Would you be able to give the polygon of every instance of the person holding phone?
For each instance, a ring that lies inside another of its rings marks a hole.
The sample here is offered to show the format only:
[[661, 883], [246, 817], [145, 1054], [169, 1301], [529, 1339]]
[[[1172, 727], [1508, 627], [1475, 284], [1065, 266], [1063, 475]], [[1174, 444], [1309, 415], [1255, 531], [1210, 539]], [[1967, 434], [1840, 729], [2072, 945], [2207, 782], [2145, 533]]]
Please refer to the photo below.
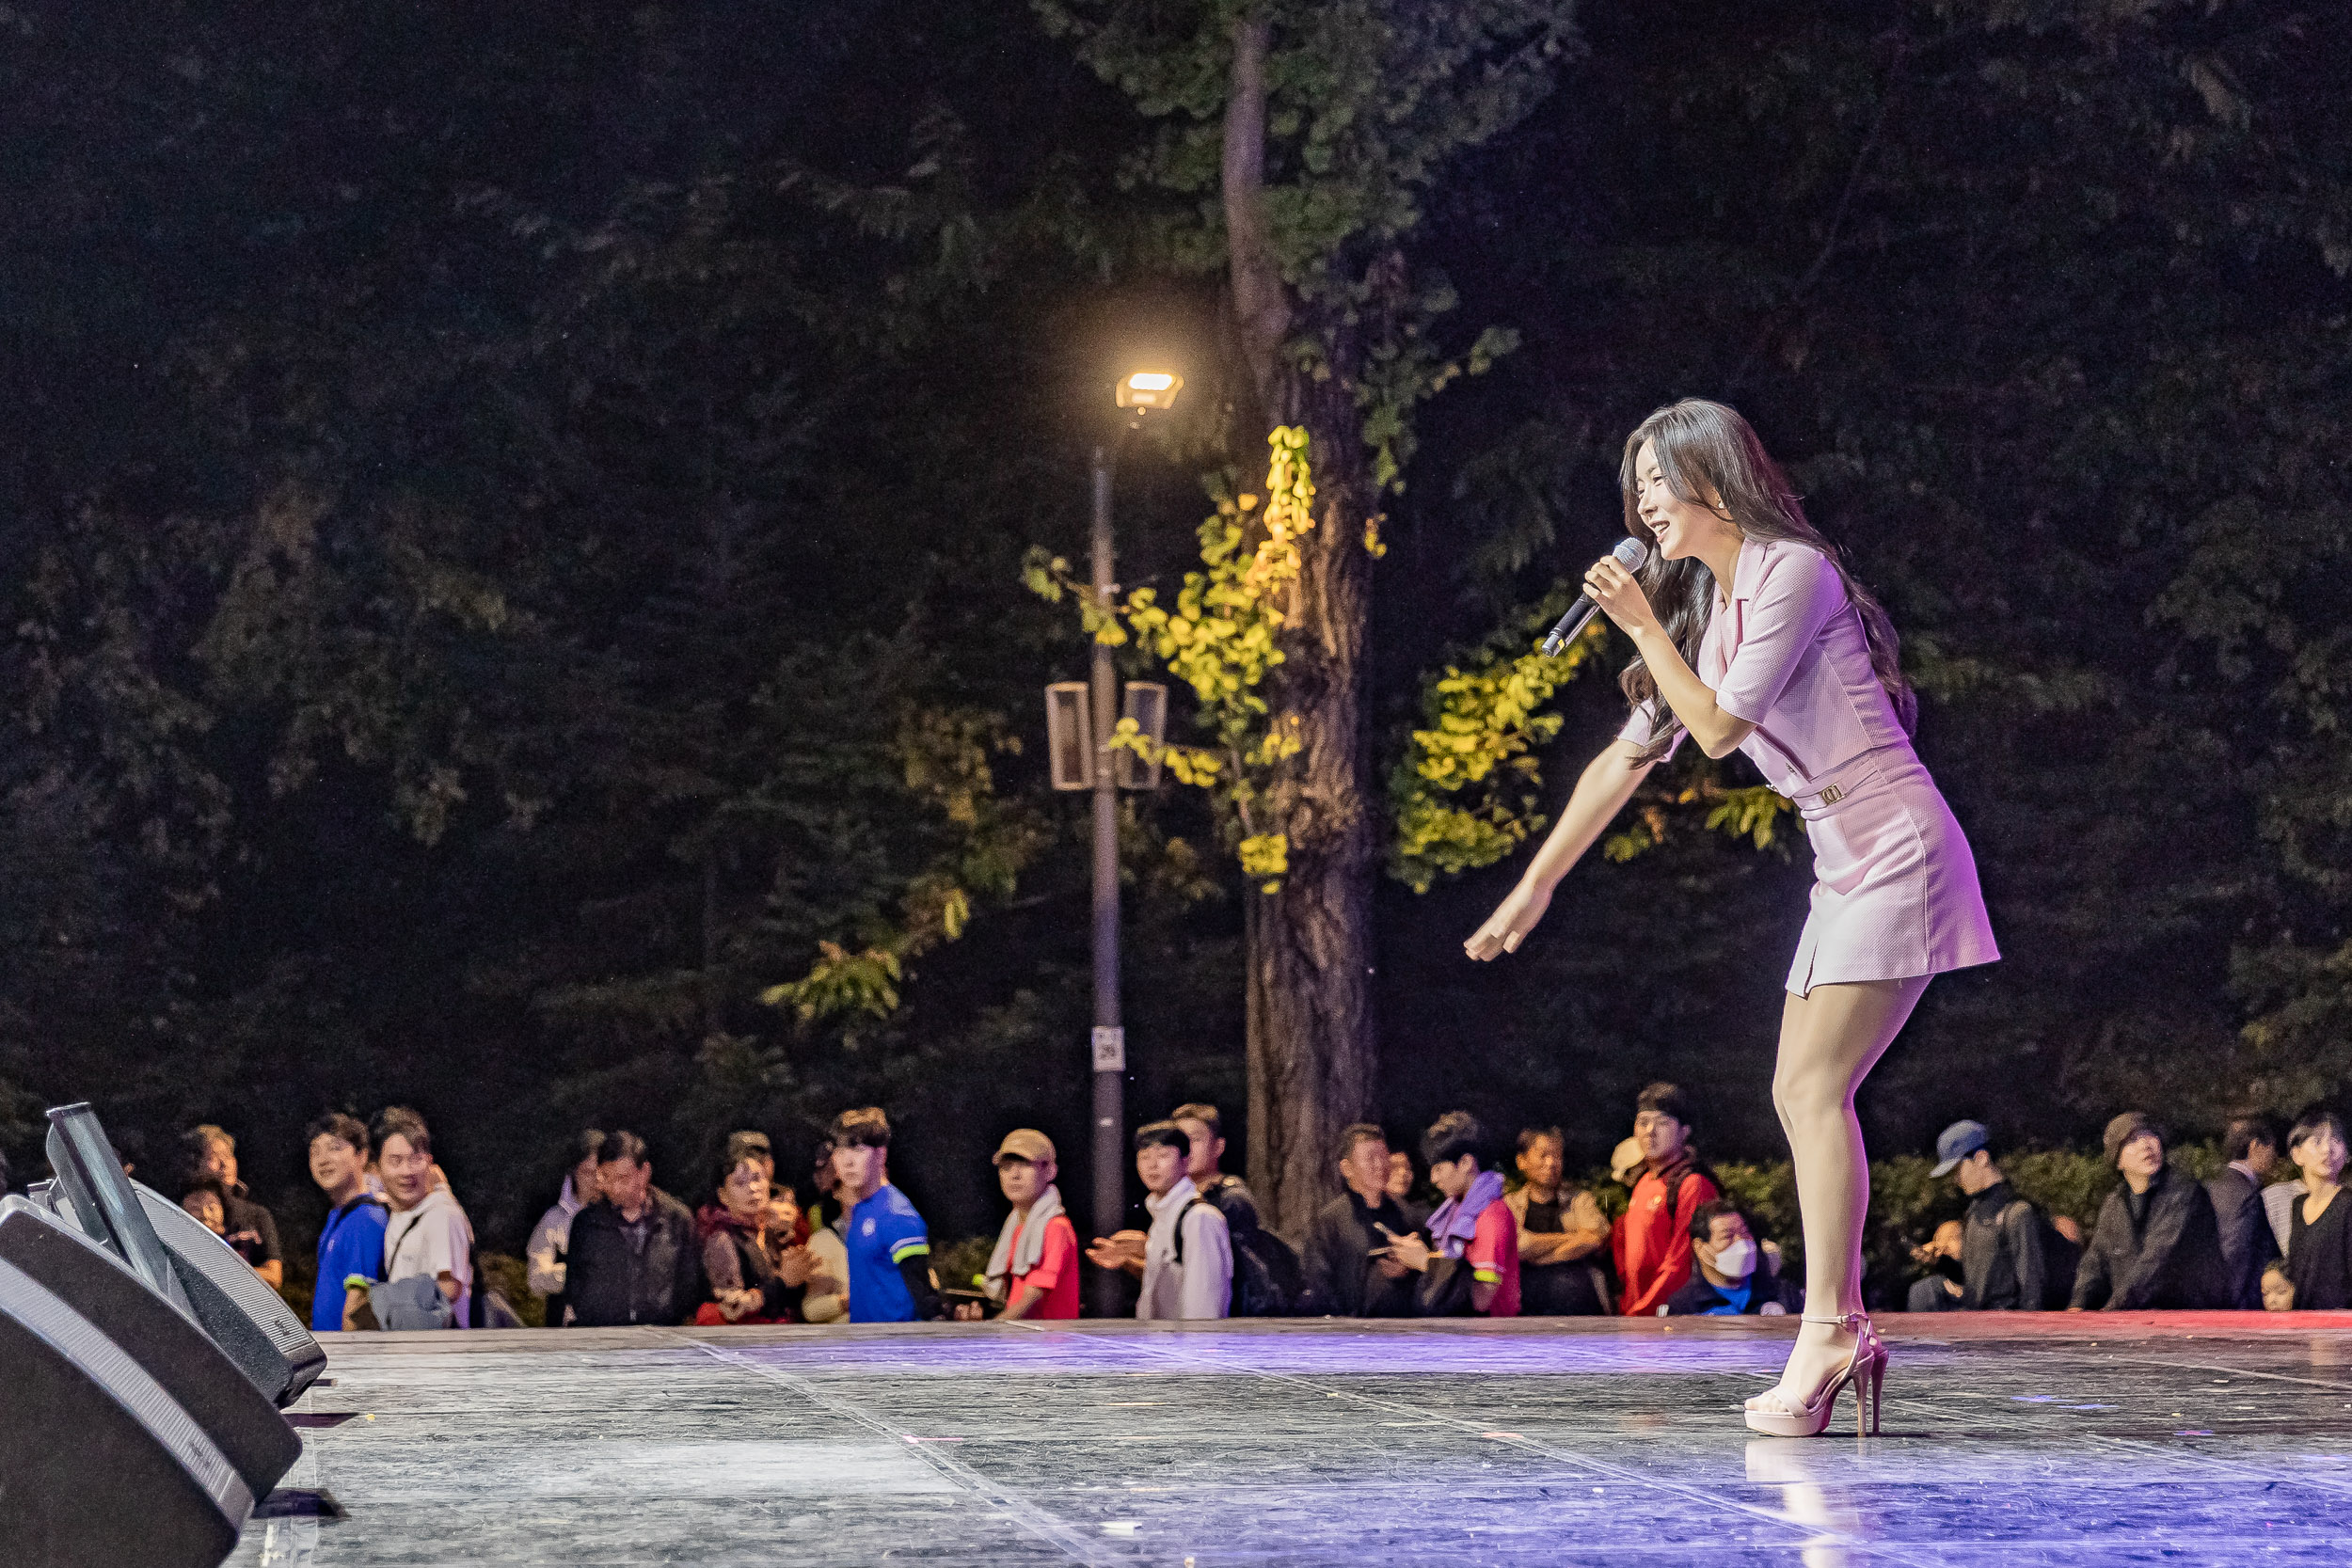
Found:
[[1390, 1243], [1380, 1252], [1420, 1277], [1414, 1288], [1415, 1315], [1426, 1317], [1467, 1315], [1517, 1317], [1520, 1308], [1520, 1275], [1517, 1222], [1503, 1196], [1502, 1173], [1482, 1168], [1483, 1129], [1468, 1112], [1454, 1111], [1440, 1117], [1424, 1134], [1422, 1146], [1431, 1180], [1446, 1199], [1429, 1217], [1423, 1231], [1399, 1235], [1381, 1227]]

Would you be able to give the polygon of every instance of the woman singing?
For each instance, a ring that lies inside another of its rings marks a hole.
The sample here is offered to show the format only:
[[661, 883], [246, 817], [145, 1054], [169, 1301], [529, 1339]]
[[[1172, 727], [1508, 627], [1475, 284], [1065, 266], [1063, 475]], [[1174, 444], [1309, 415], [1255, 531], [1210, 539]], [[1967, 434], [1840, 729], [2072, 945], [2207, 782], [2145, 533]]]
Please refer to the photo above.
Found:
[[1585, 768], [1562, 816], [1517, 887], [1465, 945], [1474, 960], [1514, 952], [1545, 912], [1552, 890], [1687, 730], [1710, 758], [1743, 751], [1805, 819], [1818, 879], [1788, 982], [1772, 1092], [1792, 1151], [1806, 1250], [1807, 1308], [1780, 1384], [1747, 1403], [1747, 1425], [1771, 1435], [1813, 1435], [1827, 1427], [1839, 1388], [1854, 1386], [1858, 1426], [1874, 1430], [1887, 1354], [1862, 1308], [1860, 1243], [1868, 1193], [1867, 1159], [1852, 1104], [1855, 1090], [1906, 1021], [1933, 974], [1997, 958], [1968, 844], [1909, 741], [1916, 702], [1898, 665], [1898, 639], [1883, 608], [1848, 576], [1744, 419], [1724, 404], [1691, 399], [1653, 413], [1627, 440], [1621, 474], [1628, 531], [1656, 546], [1637, 578], [1611, 558], [1586, 574], [1586, 592], [1633, 641], [1637, 656], [1620, 679], [1634, 713], [1617, 738]]

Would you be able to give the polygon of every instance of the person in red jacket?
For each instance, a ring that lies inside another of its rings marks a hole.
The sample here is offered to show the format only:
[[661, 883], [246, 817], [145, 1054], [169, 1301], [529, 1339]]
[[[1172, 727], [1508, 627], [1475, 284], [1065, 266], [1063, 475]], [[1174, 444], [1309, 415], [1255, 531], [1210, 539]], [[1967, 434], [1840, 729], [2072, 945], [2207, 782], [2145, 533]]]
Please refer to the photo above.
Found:
[[1677, 1085], [1654, 1082], [1638, 1095], [1633, 1138], [1644, 1157], [1644, 1169], [1634, 1185], [1629, 1208], [1613, 1227], [1613, 1254], [1622, 1287], [1622, 1311], [1629, 1316], [1655, 1316], [1690, 1279], [1694, 1266], [1691, 1225], [1699, 1209], [1721, 1196], [1715, 1182], [1698, 1168], [1689, 1147], [1690, 1124], [1685, 1101]]

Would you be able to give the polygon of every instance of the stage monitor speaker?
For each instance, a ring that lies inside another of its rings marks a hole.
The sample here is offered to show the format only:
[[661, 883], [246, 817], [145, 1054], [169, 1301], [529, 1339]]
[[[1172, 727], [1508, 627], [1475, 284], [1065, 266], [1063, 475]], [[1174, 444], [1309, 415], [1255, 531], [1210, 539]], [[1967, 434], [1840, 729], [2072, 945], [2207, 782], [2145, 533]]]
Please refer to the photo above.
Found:
[[107, 1251], [30, 1202], [0, 1198], [0, 1262], [8, 1263], [62, 1300], [126, 1354], [191, 1416], [229, 1461], [254, 1498], [265, 1497], [300, 1454], [299, 1435], [209, 1337]]
[[326, 1356], [305, 1324], [231, 1248], [177, 1204], [128, 1178], [89, 1105], [76, 1104], [51, 1110], [47, 1152], [61, 1194], [78, 1228], [111, 1250], [159, 1294], [186, 1311], [274, 1404], [282, 1408], [299, 1396], [325, 1370]]
[[0, 1555], [11, 1568], [89, 1568], [135, 1563], [141, 1568], [215, 1568], [232, 1550], [253, 1506], [253, 1496], [226, 1456], [184, 1408], [126, 1352], [65, 1300], [11, 1262], [0, 1259]]

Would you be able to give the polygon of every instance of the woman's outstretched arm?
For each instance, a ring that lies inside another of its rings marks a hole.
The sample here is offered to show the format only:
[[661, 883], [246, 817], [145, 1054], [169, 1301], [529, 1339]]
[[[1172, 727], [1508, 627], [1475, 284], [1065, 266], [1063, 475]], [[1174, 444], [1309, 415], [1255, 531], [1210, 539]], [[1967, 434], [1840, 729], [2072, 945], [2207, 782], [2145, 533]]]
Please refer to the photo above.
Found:
[[1655, 764], [1639, 761], [1641, 749], [1626, 739], [1613, 740], [1583, 770], [1559, 820], [1532, 859], [1518, 884], [1464, 945], [1469, 958], [1482, 962], [1515, 950], [1547, 910], [1551, 891], [1623, 808]]

